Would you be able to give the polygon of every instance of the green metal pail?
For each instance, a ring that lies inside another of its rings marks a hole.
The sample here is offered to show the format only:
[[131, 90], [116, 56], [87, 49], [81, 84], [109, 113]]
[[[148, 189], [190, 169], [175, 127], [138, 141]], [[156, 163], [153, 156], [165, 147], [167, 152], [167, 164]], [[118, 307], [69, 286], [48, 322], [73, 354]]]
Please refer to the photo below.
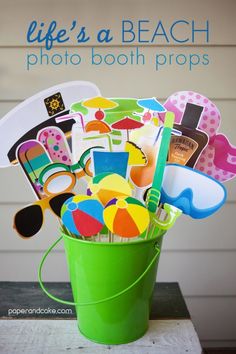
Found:
[[[95, 342], [106, 344], [119, 344], [131, 342], [141, 337], [147, 331], [148, 327], [151, 299], [156, 279], [156, 275], [162, 238], [165, 232], [164, 231], [156, 237], [142, 241], [115, 243], [93, 242], [73, 238], [63, 233], [61, 237], [50, 247], [43, 257], [39, 267], [39, 282], [43, 290], [48, 296], [56, 301], [66, 304], [75, 305], [79, 330], [86, 337]], [[58, 298], [49, 293], [43, 284], [41, 275], [43, 263], [50, 252], [63, 237], [74, 302], [65, 301]]]

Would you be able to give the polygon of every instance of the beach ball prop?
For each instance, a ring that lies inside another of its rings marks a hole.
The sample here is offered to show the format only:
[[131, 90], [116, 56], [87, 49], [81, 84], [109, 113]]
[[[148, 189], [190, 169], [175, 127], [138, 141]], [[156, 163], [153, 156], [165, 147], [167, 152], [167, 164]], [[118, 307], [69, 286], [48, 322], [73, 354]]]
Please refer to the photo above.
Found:
[[118, 174], [102, 173], [93, 178], [91, 182], [88, 185], [87, 195], [96, 196], [100, 200], [103, 205], [105, 205], [112, 199], [116, 197], [120, 197], [131, 196], [132, 194], [131, 186], [125, 178]]
[[148, 226], [150, 221], [149, 212], [142, 203], [138, 200], [134, 198], [130, 197], [124, 198], [115, 198], [108, 202], [104, 210], [103, 216], [105, 224], [110, 231], [115, 234], [120, 236], [129, 238], [136, 237], [142, 234], [146, 230]]
[[101, 231], [104, 225], [103, 216], [103, 212], [104, 208], [102, 204], [97, 200], [88, 196], [81, 195], [77, 195], [70, 198], [63, 204], [61, 211], [61, 217], [63, 225], [71, 232], [76, 235], [81, 235], [87, 237], [89, 237], [98, 233]]

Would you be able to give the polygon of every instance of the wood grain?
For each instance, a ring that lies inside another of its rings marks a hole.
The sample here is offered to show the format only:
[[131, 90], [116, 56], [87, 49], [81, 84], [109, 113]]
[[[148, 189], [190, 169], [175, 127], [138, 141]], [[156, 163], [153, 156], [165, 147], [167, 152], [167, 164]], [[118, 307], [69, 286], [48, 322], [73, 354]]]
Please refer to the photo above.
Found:
[[14, 320], [8, 321], [0, 320], [0, 327], [1, 339], [0, 348], [1, 352], [15, 354], [22, 353], [29, 354], [49, 354], [57, 352], [60, 353], [94, 353], [101, 354], [105, 353], [134, 354], [142, 353], [153, 354], [159, 353], [164, 354], [182, 354], [186, 352], [193, 354], [201, 354], [202, 350], [196, 333], [191, 320], [164, 320], [150, 321], [149, 330], [141, 339], [129, 344], [116, 346], [101, 345], [92, 342], [83, 337], [77, 330], [76, 321], [60, 320], [61, 321], [47, 320]]

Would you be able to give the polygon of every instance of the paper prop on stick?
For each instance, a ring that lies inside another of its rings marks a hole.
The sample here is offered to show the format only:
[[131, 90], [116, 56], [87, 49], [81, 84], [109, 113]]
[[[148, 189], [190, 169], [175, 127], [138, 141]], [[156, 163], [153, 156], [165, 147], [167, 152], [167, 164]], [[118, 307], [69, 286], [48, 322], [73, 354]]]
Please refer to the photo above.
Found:
[[[215, 165], [214, 158], [218, 153], [215, 149], [214, 141], [216, 138], [220, 124], [221, 118], [220, 112], [214, 103], [206, 97], [198, 93], [191, 91], [181, 91], [170, 95], [164, 104], [166, 109], [175, 112], [175, 122], [180, 123], [187, 102], [203, 106], [203, 111], [199, 123], [198, 128], [208, 134], [209, 138], [208, 146], [203, 150], [194, 168], [222, 182], [229, 180], [236, 176], [236, 173], [229, 172], [234, 168], [230, 165], [234, 164], [234, 155], [230, 154], [231, 149], [228, 149], [228, 145], [226, 142], [227, 138], [225, 136], [225, 142], [222, 148], [228, 155], [226, 158], [227, 162], [230, 164], [224, 169], [218, 167], [220, 166]], [[163, 121], [163, 116], [160, 112], [159, 116]]]
[[121, 176], [117, 174], [103, 173], [93, 178], [91, 182], [88, 185], [88, 195], [91, 195], [96, 197], [101, 201], [103, 205], [106, 205], [109, 201], [115, 197], [131, 196], [132, 195], [132, 191], [130, 186], [127, 180]]
[[156, 164], [155, 171], [153, 179], [152, 186], [149, 192], [148, 203], [148, 208], [150, 211], [155, 213], [158, 205], [160, 197], [160, 193], [163, 177], [168, 151], [171, 137], [172, 127], [173, 129], [174, 117], [175, 117], [173, 112], [167, 112], [165, 115], [164, 128], [162, 134], [161, 142]]
[[44, 211], [47, 209], [51, 210], [57, 217], [60, 217], [61, 208], [66, 200], [74, 195], [73, 193], [62, 193], [64, 194], [59, 194], [55, 196], [45, 198], [27, 206], [22, 209], [16, 213], [14, 220], [13, 228], [16, 230], [19, 235], [25, 238], [29, 238], [33, 236], [39, 232], [43, 224], [44, 218]]
[[93, 150], [92, 153], [92, 162], [94, 174], [94, 176], [96, 176], [103, 173], [115, 173], [120, 175], [125, 178], [126, 178], [127, 170], [128, 165], [129, 153], [125, 152], [112, 152], [104, 151], [100, 149], [99, 151]]
[[52, 162], [48, 154], [43, 145], [39, 142], [35, 140], [30, 140], [25, 142], [24, 142], [18, 147], [17, 154], [17, 158], [32, 188], [38, 199], [42, 199], [46, 196], [39, 182], [39, 176], [42, 170], [47, 166], [52, 163]]
[[173, 164], [166, 165], [164, 176], [161, 193], [161, 203], [168, 203], [175, 206], [183, 211], [183, 213], [197, 219], [208, 217], [214, 213], [225, 203], [226, 197], [226, 189], [222, 184], [209, 176], [185, 166]]
[[114, 129], [121, 130], [126, 130], [127, 134], [127, 141], [129, 141], [129, 130], [137, 129], [142, 127], [143, 125], [143, 123], [136, 120], [132, 119], [129, 117], [125, 117], [125, 118], [112, 124], [112, 128]]
[[103, 215], [103, 205], [99, 201], [88, 196], [81, 195], [77, 195], [67, 200], [62, 207], [61, 212], [61, 217], [63, 225], [71, 232], [77, 236], [81, 235], [86, 237], [90, 237], [100, 232], [104, 226]]
[[143, 122], [145, 123], [151, 120], [152, 118], [152, 114], [149, 112], [150, 110], [154, 112], [164, 112], [166, 111], [165, 107], [156, 100], [156, 98], [150, 98], [146, 99], [140, 99], [137, 101], [138, 105], [146, 109], [148, 109], [148, 112], [145, 112], [142, 117]]
[[55, 195], [64, 192], [71, 192], [74, 187], [76, 183], [76, 177], [71, 171], [70, 167], [64, 164], [60, 163], [54, 163], [45, 167], [41, 172], [39, 176], [39, 183], [43, 186], [43, 190], [46, 195], [50, 196], [51, 195]]
[[100, 109], [104, 109], [104, 110], [108, 109], [108, 110], [113, 108], [117, 106], [118, 104], [106, 98], [99, 96], [98, 97], [94, 97], [88, 100], [84, 101], [83, 101], [82, 105], [85, 107], [89, 108], [98, 109], [95, 113], [95, 118], [100, 121], [101, 119], [102, 121], [105, 117], [105, 115], [104, 112]]
[[16, 158], [16, 151], [18, 146], [23, 142], [27, 140], [36, 139], [38, 131], [48, 126], [59, 126], [65, 134], [71, 131], [72, 121], [68, 121], [57, 124], [55, 121], [55, 117], [69, 113], [69, 107], [73, 102], [100, 94], [99, 89], [92, 83], [80, 81], [73, 81], [59, 85], [54, 86], [46, 90], [42, 91], [26, 100], [18, 105], [3, 117], [0, 122], [0, 138], [1, 144], [0, 167], [7, 167], [18, 162]]
[[55, 162], [63, 163], [69, 165], [73, 164], [72, 163], [71, 155], [68, 143], [63, 132], [60, 128], [52, 127], [47, 127], [38, 132], [37, 136], [37, 140], [42, 143], [45, 148], [47, 151], [52, 161]]
[[107, 227], [111, 232], [122, 237], [132, 238], [140, 235], [147, 229], [150, 220], [148, 211], [142, 203], [136, 199], [131, 197], [122, 198], [118, 197], [113, 199], [109, 201], [104, 210], [104, 220]]
[[95, 120], [88, 122], [85, 126], [85, 132], [97, 132], [102, 134], [103, 133], [110, 133], [111, 131], [111, 127], [110, 129], [109, 125], [102, 121], [96, 120]]
[[219, 181], [224, 182], [230, 180], [236, 176], [236, 146], [232, 146], [229, 142], [225, 135], [221, 134], [216, 134], [211, 140], [208, 146], [203, 152], [195, 167], [198, 170], [211, 176]]

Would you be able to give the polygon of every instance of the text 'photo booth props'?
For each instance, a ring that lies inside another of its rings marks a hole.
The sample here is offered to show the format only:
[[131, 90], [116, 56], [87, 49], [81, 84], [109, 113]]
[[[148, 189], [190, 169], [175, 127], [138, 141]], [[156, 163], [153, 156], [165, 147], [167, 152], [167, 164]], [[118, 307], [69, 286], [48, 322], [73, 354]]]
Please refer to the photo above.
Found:
[[44, 220], [44, 211], [47, 209], [51, 210], [57, 217], [60, 217], [61, 208], [66, 200], [75, 195], [72, 193], [64, 193], [53, 196], [47, 197], [34, 203], [27, 206], [20, 210], [15, 214], [13, 227], [21, 237], [28, 238], [33, 236], [39, 232], [43, 224]]
[[70, 104], [79, 100], [93, 97], [100, 94], [99, 90], [93, 83], [82, 81], [73, 81], [70, 82], [54, 86], [35, 95], [27, 99], [18, 105], [3, 117], [0, 122], [0, 136], [1, 144], [0, 167], [7, 167], [14, 163], [17, 163], [16, 154], [17, 147], [23, 142], [27, 140], [36, 139], [38, 131], [48, 126], [58, 126], [64, 133], [68, 133], [71, 131], [72, 121], [67, 121], [57, 124], [55, 120], [57, 116], [69, 113]]
[[109, 201], [104, 210], [104, 218], [105, 224], [110, 231], [118, 236], [130, 238], [139, 236], [146, 230], [149, 224], [150, 219], [148, 211], [142, 203], [136, 199], [131, 197], [122, 198], [118, 197], [120, 198], [115, 198]]
[[63, 204], [61, 211], [61, 217], [63, 225], [71, 232], [77, 236], [81, 235], [85, 237], [90, 237], [100, 232], [104, 226], [103, 215], [104, 206], [96, 199], [92, 198], [88, 196], [81, 195], [77, 195], [70, 198]]
[[174, 164], [167, 164], [165, 170], [161, 193], [161, 203], [168, 203], [175, 206], [183, 211], [183, 213], [197, 219], [208, 217], [214, 213], [225, 203], [227, 194], [224, 186], [218, 181], [203, 173], [185, 166]]

